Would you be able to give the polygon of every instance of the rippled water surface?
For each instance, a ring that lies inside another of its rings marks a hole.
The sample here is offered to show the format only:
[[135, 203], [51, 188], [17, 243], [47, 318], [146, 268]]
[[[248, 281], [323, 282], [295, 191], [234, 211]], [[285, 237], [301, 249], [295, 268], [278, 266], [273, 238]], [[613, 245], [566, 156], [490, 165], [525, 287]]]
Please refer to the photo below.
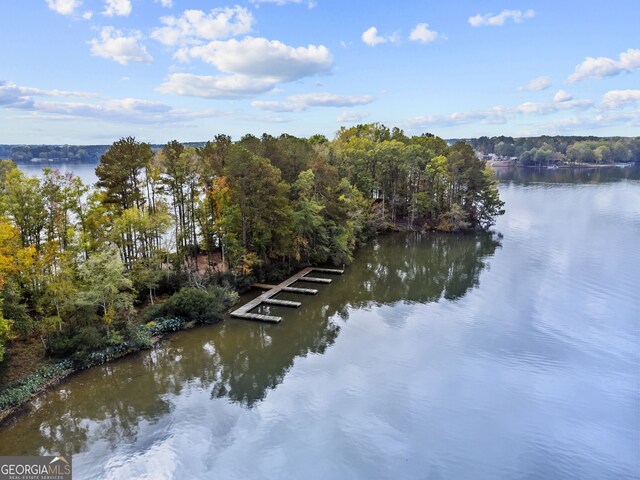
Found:
[[73, 453], [74, 478], [297, 479], [307, 478], [418, 479], [636, 479], [640, 470], [640, 296], [640, 183], [628, 169], [610, 175], [541, 173], [528, 175], [501, 172], [501, 194], [508, 212], [494, 228], [500, 235], [387, 235], [359, 251], [353, 264], [315, 297], [303, 297], [300, 310], [269, 309], [285, 319], [277, 326], [234, 320], [175, 334], [152, 350], [79, 374], [34, 402], [30, 411], [0, 429], [0, 454]]

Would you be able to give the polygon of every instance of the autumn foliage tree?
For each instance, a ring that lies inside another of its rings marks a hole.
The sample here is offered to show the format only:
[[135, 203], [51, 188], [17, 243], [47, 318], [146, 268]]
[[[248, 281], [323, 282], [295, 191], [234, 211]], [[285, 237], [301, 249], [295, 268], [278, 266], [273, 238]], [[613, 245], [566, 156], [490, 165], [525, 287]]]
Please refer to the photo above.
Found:
[[[132, 137], [121, 138], [106, 151], [96, 169], [97, 185], [91, 189], [75, 176], [46, 168], [41, 178], [25, 176], [11, 161], [0, 161], [0, 360], [7, 342], [17, 338], [40, 338], [49, 354], [81, 356], [101, 348], [136, 344], [139, 331], [138, 307], [151, 303], [155, 312], [185, 312], [185, 307], [205, 299], [217, 318], [223, 306], [230, 303], [226, 284], [250, 284], [250, 279], [271, 267], [285, 271], [301, 264], [320, 263], [346, 264], [352, 260], [355, 248], [383, 229], [436, 229], [446, 231], [489, 228], [503, 209], [493, 174], [466, 143], [449, 144], [430, 134], [408, 137], [402, 130], [375, 123], [340, 129], [332, 141], [320, 135], [305, 139], [287, 135], [247, 135], [234, 143], [230, 137], [221, 134], [197, 149], [174, 140], [157, 149]], [[594, 153], [604, 162], [612, 152], [603, 147]], [[224, 282], [224, 289], [216, 290], [216, 282]]]

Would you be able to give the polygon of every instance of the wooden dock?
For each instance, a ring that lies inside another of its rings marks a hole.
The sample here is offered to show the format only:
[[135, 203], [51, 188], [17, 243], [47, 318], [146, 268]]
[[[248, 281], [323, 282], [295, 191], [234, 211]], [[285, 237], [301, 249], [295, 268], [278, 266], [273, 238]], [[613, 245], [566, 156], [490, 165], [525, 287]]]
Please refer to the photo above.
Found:
[[341, 275], [345, 273], [343, 269], [339, 269], [319, 268], [313, 268], [313, 271], [316, 272], [320, 273], [337, 274]]
[[264, 300], [263, 299], [263, 303], [270, 305], [283, 306], [287, 307], [298, 308], [301, 306], [301, 302], [292, 301], [269, 298]]
[[251, 286], [257, 288], [261, 289], [268, 290], [275, 288], [276, 288], [276, 286], [267, 284], [256, 283]]
[[311, 295], [314, 295], [318, 293], [317, 289], [302, 288], [294, 287], [286, 287], [281, 290], [284, 292], [295, 293]]
[[291, 277], [277, 285], [261, 284], [253, 284], [254, 287], [266, 290], [263, 294], [250, 301], [241, 307], [231, 312], [231, 316], [237, 318], [262, 321], [273, 323], [279, 323], [283, 317], [251, 313], [252, 310], [263, 304], [297, 308], [301, 307], [301, 302], [283, 300], [272, 298], [280, 292], [284, 292], [315, 295], [319, 291], [315, 289], [301, 288], [290, 286], [296, 282], [301, 281], [328, 284], [331, 283], [331, 279], [306, 276], [313, 271], [321, 273], [338, 274], [343, 274], [345, 270], [321, 268], [307, 267]]
[[327, 284], [331, 283], [331, 279], [324, 278], [310, 277], [303, 277], [305, 276], [298, 278], [298, 281]]

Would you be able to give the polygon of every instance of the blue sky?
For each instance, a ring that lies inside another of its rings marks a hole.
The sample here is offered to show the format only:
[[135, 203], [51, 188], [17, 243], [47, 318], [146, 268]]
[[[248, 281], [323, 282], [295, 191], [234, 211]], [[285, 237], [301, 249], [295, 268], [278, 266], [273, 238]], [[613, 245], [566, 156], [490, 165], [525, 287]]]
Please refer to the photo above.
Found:
[[105, 144], [129, 135], [155, 143], [207, 140], [222, 132], [236, 139], [246, 133], [287, 133], [305, 137], [319, 132], [331, 138], [339, 126], [378, 121], [413, 134], [431, 132], [446, 138], [497, 135], [525, 136], [547, 134], [640, 135], [640, 0], [539, 0], [517, 1], [471, 0], [431, 0], [390, 2], [315, 0], [249, 0], [233, 2], [186, 0], [31, 0], [2, 2], [0, 44], [0, 143], [36, 143]]

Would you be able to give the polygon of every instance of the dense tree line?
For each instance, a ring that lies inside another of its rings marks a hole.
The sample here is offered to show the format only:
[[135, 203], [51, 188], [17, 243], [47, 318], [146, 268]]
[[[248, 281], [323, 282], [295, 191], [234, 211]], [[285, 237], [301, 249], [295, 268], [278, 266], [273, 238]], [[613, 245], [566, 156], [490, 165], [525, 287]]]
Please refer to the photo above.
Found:
[[[321, 135], [303, 139], [287, 135], [244, 136], [237, 142], [222, 134], [198, 148], [171, 141], [158, 150], [131, 137], [118, 140], [102, 156], [96, 170], [98, 181], [92, 189], [77, 177], [46, 168], [41, 179], [25, 176], [10, 159], [0, 162], [0, 357], [6, 340], [38, 336], [51, 355], [85, 355], [101, 347], [148, 342], [137, 326], [158, 316], [177, 316], [198, 322], [213, 320], [234, 298], [229, 288], [271, 266], [316, 263], [348, 264], [357, 245], [384, 229], [435, 229], [445, 231], [488, 228], [503, 210], [492, 173], [465, 142], [450, 146], [443, 140], [428, 134], [409, 138], [401, 130], [372, 124], [340, 130], [331, 142]], [[150, 305], [141, 315], [140, 306]], [[164, 301], [156, 304], [160, 294]]]
[[[10, 159], [18, 163], [23, 163], [35, 161], [39, 162], [66, 163], [88, 163], [97, 164], [110, 146], [106, 145], [0, 145], [0, 158]], [[205, 142], [192, 142], [184, 146], [201, 147]], [[151, 145], [154, 152], [162, 148], [164, 145]]]
[[516, 138], [503, 136], [489, 138], [485, 136], [480, 138], [464, 140], [484, 155], [493, 153], [501, 157], [517, 157], [519, 164], [526, 166], [544, 166], [561, 163], [613, 164], [615, 163], [640, 162], [640, 137], [605, 137], [549, 136]]
[[80, 146], [70, 145], [0, 145], [0, 158], [8, 158], [18, 163], [29, 162], [33, 160], [57, 162], [82, 163], [97, 163], [109, 146], [93, 145]]
[[[527, 137], [516, 138], [505, 136], [489, 137], [484, 136], [479, 138], [461, 139], [482, 154], [495, 154], [502, 157], [517, 157], [523, 165], [545, 165], [556, 162], [606, 164], [615, 163], [640, 162], [640, 137], [553, 136]], [[106, 145], [0, 145], [0, 158], [8, 158], [18, 163], [29, 162], [35, 159], [42, 161], [80, 163], [98, 163], [103, 154], [110, 148]], [[202, 148], [206, 142], [183, 143], [184, 147]], [[253, 136], [254, 140], [247, 139], [247, 149], [252, 144], [256, 147], [255, 140], [260, 141]], [[163, 145], [150, 145], [154, 153], [163, 148]], [[268, 150], [273, 146], [263, 145], [263, 151], [269, 159]], [[455, 143], [455, 140], [448, 140], [448, 143]], [[295, 148], [291, 144], [288, 148]]]

